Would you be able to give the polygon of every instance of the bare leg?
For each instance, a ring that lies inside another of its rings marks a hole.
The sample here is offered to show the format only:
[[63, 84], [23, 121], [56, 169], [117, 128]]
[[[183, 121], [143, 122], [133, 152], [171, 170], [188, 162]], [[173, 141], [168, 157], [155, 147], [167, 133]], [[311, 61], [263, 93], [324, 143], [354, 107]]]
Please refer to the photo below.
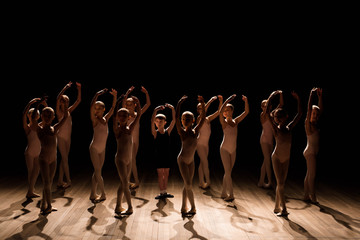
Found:
[[307, 172], [304, 183], [304, 187], [305, 193], [304, 200], [310, 200], [315, 203], [317, 202], [316, 196], [315, 193], [315, 185], [316, 165], [316, 156], [314, 155], [309, 155], [311, 154], [307, 155], [306, 154]]
[[[208, 146], [198, 145], [197, 150], [198, 156], [199, 154], [200, 162], [198, 171], [199, 177], [199, 183], [200, 187], [205, 188], [209, 186], [210, 184], [210, 176], [208, 164], [208, 153], [209, 149]], [[205, 177], [205, 181], [204, 183], [204, 179]]]
[[27, 198], [33, 198], [41, 196], [37, 194], [35, 192], [35, 184], [39, 174], [39, 162], [38, 157], [33, 157], [26, 154], [25, 155], [26, 163], [28, 171], [28, 182], [29, 186], [28, 187], [28, 191], [26, 195]]
[[[132, 173], [135, 181], [135, 183], [132, 183], [130, 186], [131, 189], [137, 189], [135, 188], [139, 187], [139, 181], [137, 167], [136, 162], [136, 158], [138, 150], [138, 143], [134, 142], [133, 144], [132, 159], [131, 172], [129, 173]], [[130, 178], [129, 179], [130, 181]]]
[[[130, 191], [128, 187], [128, 172], [131, 167], [130, 163], [127, 165], [120, 160], [121, 159], [116, 159], [116, 164], [121, 183], [118, 189], [117, 196], [117, 202], [115, 210], [116, 215], [117, 214], [130, 214], [133, 212], [133, 208], [132, 208]], [[122, 198], [124, 195], [128, 205], [128, 209], [124, 212], [122, 211], [126, 210], [122, 207]]]
[[52, 203], [52, 197], [51, 188], [56, 169], [56, 161], [52, 161], [49, 165], [46, 161], [41, 161], [40, 164], [41, 175], [42, 175], [44, 187], [43, 194], [43, 201], [41, 205], [41, 211], [43, 214], [47, 214], [51, 212], [51, 211], [55, 211], [57, 209], [52, 208], [51, 201]]
[[[70, 149], [71, 140], [61, 139], [63, 138], [58, 137], [58, 146], [61, 156], [61, 160], [59, 169], [59, 173], [58, 186], [61, 186], [65, 188], [71, 186], [71, 181], [69, 167], [68, 161], [68, 157]], [[67, 180], [66, 185], [63, 181], [63, 177], [64, 173]]]
[[[90, 200], [102, 201], [106, 199], [106, 196], [104, 188], [104, 184], [103, 179], [101, 173], [105, 158], [105, 149], [102, 153], [98, 153], [95, 149], [91, 148], [90, 149], [90, 154], [94, 169], [94, 172], [92, 178], [92, 185], [90, 197]], [[97, 187], [99, 187], [101, 194], [100, 198], [97, 196], [96, 191]]]
[[[270, 187], [272, 184], [272, 179], [271, 160], [271, 154], [273, 149], [273, 145], [268, 143], [261, 143], [261, 146], [264, 158], [263, 163], [261, 168], [261, 172], [260, 177], [258, 184], [259, 187]], [[268, 184], [265, 184], [265, 176], [267, 176]]]
[[232, 173], [232, 169], [234, 165], [236, 158], [236, 150], [235, 152], [230, 154], [229, 152], [223, 149], [220, 149], [220, 153], [225, 173], [224, 172], [223, 183], [223, 188], [222, 192], [221, 197], [228, 201], [233, 200], [234, 198], [232, 182], [231, 173]]
[[188, 199], [190, 203], [191, 207], [190, 211], [187, 213], [191, 214], [195, 214], [196, 212], [194, 197], [192, 189], [192, 183], [195, 170], [195, 165], [193, 160], [190, 164], [186, 164], [179, 156], [178, 161], [179, 169], [184, 181], [183, 199], [182, 204], [181, 211], [183, 214], [185, 210], [186, 212], [186, 200]]
[[288, 214], [286, 206], [285, 195], [284, 190], [285, 186], [285, 182], [287, 177], [289, 162], [289, 160], [288, 160], [284, 162], [280, 162], [279, 159], [273, 157], [272, 162], [273, 162], [275, 177], [276, 175], [277, 185], [276, 190], [275, 207], [274, 212], [279, 214], [280, 210], [280, 205], [282, 206], [282, 210], [281, 215], [286, 215]]

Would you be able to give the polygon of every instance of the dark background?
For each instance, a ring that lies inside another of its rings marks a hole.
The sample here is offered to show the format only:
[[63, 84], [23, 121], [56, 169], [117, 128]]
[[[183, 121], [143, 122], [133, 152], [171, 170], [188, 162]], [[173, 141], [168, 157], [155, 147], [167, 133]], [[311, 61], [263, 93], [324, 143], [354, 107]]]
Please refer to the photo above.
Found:
[[[111, 23], [111, 16], [101, 20], [81, 19], [70, 23], [61, 18], [48, 22], [37, 17], [19, 20], [13, 19], [14, 24], [7, 30], [3, 85], [3, 99], [5, 142], [1, 171], [2, 175], [26, 175], [26, 167], [23, 153], [27, 144], [21, 121], [23, 109], [31, 99], [45, 94], [49, 96], [48, 104], [54, 108], [57, 94], [70, 81], [82, 83], [82, 101], [73, 114], [73, 131], [69, 161], [71, 174], [84, 173], [93, 174], [88, 148], [92, 138], [92, 129], [89, 113], [89, 104], [95, 93], [104, 88], [115, 88], [119, 94], [124, 93], [132, 84], [136, 87], [133, 93], [145, 105], [145, 96], [140, 90], [140, 86], [146, 87], [150, 94], [151, 106], [141, 118], [140, 141], [137, 163], [139, 171], [156, 173], [152, 165], [152, 137], [150, 129], [150, 118], [154, 107], [167, 102], [175, 105], [184, 94], [190, 96], [181, 109], [196, 112], [196, 98], [199, 93], [207, 100], [220, 93], [225, 99], [234, 93], [239, 96], [233, 101], [236, 117], [245, 109], [240, 95], [245, 95], [249, 98], [250, 114], [238, 125], [237, 157], [233, 175], [249, 172], [258, 178], [263, 158], [259, 142], [261, 127], [259, 119], [261, 101], [267, 98], [272, 91], [279, 89], [284, 90], [286, 107], [293, 118], [296, 104], [290, 93], [293, 89], [300, 95], [304, 115], [293, 133], [292, 152], [288, 177], [301, 180], [305, 177], [306, 165], [302, 153], [306, 145], [304, 122], [309, 94], [313, 87], [323, 87], [324, 109], [321, 125], [321, 146], [318, 161], [317, 180], [351, 184], [358, 182], [356, 165], [358, 161], [356, 144], [356, 111], [357, 79], [352, 73], [356, 66], [351, 57], [353, 53], [353, 33], [336, 19], [322, 18], [314, 13], [297, 18], [288, 13], [287, 20], [279, 16], [257, 19], [256, 15], [241, 21], [232, 15], [224, 18], [191, 19], [184, 22], [180, 19], [168, 23], [157, 18], [146, 21], [130, 19], [117, 25]], [[211, 123], [212, 131], [210, 142], [209, 164], [211, 173], [223, 173], [219, 150], [223, 132], [217, 118]], [[116, 142], [113, 135], [110, 120], [105, 164], [103, 170], [116, 177], [114, 161]], [[177, 171], [176, 157], [180, 150], [180, 140], [175, 128], [172, 133], [173, 172]], [[76, 85], [66, 91], [72, 104], [76, 98]], [[109, 109], [111, 103], [111, 94], [100, 97]], [[209, 113], [214, 112], [219, 104], [216, 100], [209, 109]], [[166, 115], [171, 119], [171, 113], [167, 110]], [[199, 161], [196, 155], [195, 162]]]

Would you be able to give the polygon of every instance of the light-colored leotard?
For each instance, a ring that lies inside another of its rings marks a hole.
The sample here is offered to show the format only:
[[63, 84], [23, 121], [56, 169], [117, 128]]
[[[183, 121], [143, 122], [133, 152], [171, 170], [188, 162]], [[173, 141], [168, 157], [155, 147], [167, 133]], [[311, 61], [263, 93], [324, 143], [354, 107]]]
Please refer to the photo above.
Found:
[[45, 134], [43, 129], [41, 133], [39, 133], [39, 137], [41, 144], [41, 151], [39, 157], [39, 162], [44, 161], [50, 164], [51, 163], [54, 161], [56, 161], [57, 151], [57, 137], [55, 133], [46, 133]]
[[236, 125], [233, 127], [228, 124], [227, 124], [225, 128], [223, 130], [223, 139], [220, 148], [225, 150], [229, 152], [229, 153], [233, 153], [236, 151], [237, 141], [237, 134], [238, 130], [237, 129], [237, 125]]
[[[133, 139], [133, 143], [138, 144], [139, 142], [139, 136], [140, 122], [138, 122], [134, 127], [132, 134]], [[134, 121], [136, 117], [134, 117], [130, 116], [128, 124], [129, 125]]]
[[133, 145], [132, 139], [133, 139], [131, 134], [123, 133], [121, 133], [119, 137], [116, 138], [117, 144], [117, 152], [115, 156], [115, 160], [117, 161], [121, 161], [126, 164], [130, 164], [131, 163], [132, 155], [132, 143]]
[[27, 155], [33, 157], [38, 157], [40, 153], [41, 149], [41, 144], [36, 131], [32, 130], [31, 129], [29, 133], [27, 136], [28, 144], [25, 150], [25, 155]]
[[197, 145], [197, 136], [193, 135], [195, 136], [187, 136], [186, 139], [185, 139], [181, 141], [182, 143], [181, 150], [178, 156], [178, 160], [180, 160], [181, 159], [183, 161], [187, 164], [190, 164], [193, 160], [194, 162], [194, 157]]
[[303, 154], [306, 158], [307, 155], [317, 155], [319, 151], [319, 140], [320, 136], [319, 131], [316, 131], [310, 135], [307, 135], [307, 144], [305, 149], [303, 153]]
[[[57, 135], [58, 135], [58, 137], [66, 140], [70, 140], [71, 139], [72, 125], [72, 119], [71, 114], [65, 121], [63, 125], [60, 128]], [[61, 121], [61, 120], [62, 119], [58, 120]]]
[[94, 132], [92, 141], [90, 145], [90, 148], [94, 148], [98, 153], [102, 153], [105, 149], [108, 135], [108, 126], [107, 124], [103, 124], [99, 122], [93, 129]]
[[262, 131], [260, 139], [260, 143], [266, 143], [272, 145], [273, 145], [273, 138], [272, 122], [271, 124], [270, 120], [266, 120], [263, 124], [262, 122]]
[[276, 141], [276, 144], [272, 155], [273, 160], [275, 158], [279, 160], [280, 162], [284, 162], [290, 159], [292, 133], [289, 131], [285, 133], [284, 132], [280, 133], [278, 133], [275, 137]]
[[209, 121], [207, 120], [205, 120], [204, 123], [201, 128], [199, 132], [198, 141], [198, 145], [208, 146], [209, 139], [211, 134], [211, 126]]

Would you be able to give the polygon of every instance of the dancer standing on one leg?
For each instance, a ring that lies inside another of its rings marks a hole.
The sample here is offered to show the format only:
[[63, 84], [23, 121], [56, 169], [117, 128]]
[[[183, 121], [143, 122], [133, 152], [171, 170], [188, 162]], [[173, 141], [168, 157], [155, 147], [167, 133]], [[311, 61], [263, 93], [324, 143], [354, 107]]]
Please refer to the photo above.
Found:
[[[299, 121], [301, 117], [302, 113], [300, 99], [298, 95], [294, 92], [292, 92], [292, 96], [297, 100], [298, 107], [297, 108], [297, 113], [293, 120], [289, 124], [287, 120], [289, 116], [284, 109], [280, 108], [275, 109], [273, 116], [270, 115], [270, 106], [273, 99], [278, 93], [279, 95], [281, 91], [274, 91], [269, 97], [267, 106], [266, 113], [272, 121], [272, 127], [275, 138], [276, 143], [275, 148], [272, 154], [272, 162], [275, 176], [277, 184], [276, 188], [276, 192], [274, 213], [279, 214], [280, 212], [280, 216], [287, 216], [288, 214], [285, 202], [285, 195], [284, 193], [285, 183], [287, 176], [290, 158], [291, 145], [292, 139], [292, 134], [291, 132], [294, 127]], [[282, 208], [281, 210], [280, 205]]]
[[224, 102], [219, 111], [220, 115], [219, 119], [222, 126], [223, 132], [223, 139], [220, 148], [220, 153], [225, 173], [223, 179], [223, 186], [221, 197], [226, 201], [230, 201], [234, 200], [232, 181], [231, 175], [233, 167], [235, 163], [236, 157], [237, 133], [237, 127], [240, 122], [248, 115], [249, 111], [249, 107], [248, 100], [246, 96], [242, 95], [242, 99], [245, 104], [245, 111], [237, 117], [233, 119], [234, 106], [228, 102], [232, 100], [237, 96], [235, 94], [231, 96]]
[[[272, 178], [271, 159], [271, 155], [273, 151], [274, 146], [273, 142], [273, 138], [274, 138], [270, 119], [266, 111], [268, 100], [263, 100], [261, 104], [262, 111], [260, 115], [260, 120], [262, 127], [262, 131], [260, 139], [260, 143], [264, 159], [263, 158], [263, 163], [261, 167], [260, 178], [258, 183], [258, 187], [268, 188], [272, 186]], [[279, 91], [279, 104], [276, 108], [282, 108], [284, 104], [282, 91]], [[267, 177], [268, 183], [265, 183], [265, 177]]]
[[[202, 106], [202, 110], [199, 123], [193, 128], [192, 127], [195, 121], [194, 114], [186, 110], [180, 117], [180, 111], [181, 105], [188, 96], [183, 96], [179, 101], [176, 108], [176, 125], [179, 136], [180, 135], [182, 146], [177, 160], [178, 164], [184, 183], [184, 187], [182, 197], [182, 204], [181, 211], [182, 215], [192, 215], [196, 214], [196, 210], [193, 192], [192, 189], [192, 183], [195, 170], [194, 155], [196, 150], [197, 144], [197, 140], [199, 133], [200, 129], [205, 121], [205, 107], [204, 100], [202, 96], [198, 96], [198, 100]], [[187, 201], [189, 200], [191, 208], [188, 212], [187, 210]]]
[[[98, 97], [108, 91], [106, 88], [98, 92], [97, 92], [92, 100], [90, 107], [90, 116], [92, 121], [93, 131], [94, 132], [92, 141], [89, 148], [91, 160], [94, 168], [94, 172], [92, 178], [92, 184], [90, 198], [91, 201], [96, 202], [104, 201], [106, 198], [103, 179], [101, 173], [105, 158], [105, 153], [106, 145], [108, 134], [108, 122], [110, 118], [113, 114], [117, 99], [117, 94], [116, 90], [112, 89], [110, 93], [113, 97], [112, 107], [104, 117], [105, 109], [105, 104], [101, 101], [97, 101]], [[98, 186], [102, 195], [98, 196], [96, 192]]]
[[[175, 123], [176, 116], [174, 107], [170, 104], [167, 103], [163, 106], [159, 106], [154, 109], [151, 121], [151, 128], [152, 134], [154, 138], [155, 164], [157, 168], [159, 188], [160, 188], [160, 194], [154, 198], [156, 199], [169, 198], [175, 197], [167, 192], [167, 186], [169, 173], [171, 164], [170, 145], [170, 135]], [[163, 114], [157, 114], [159, 110], [163, 110], [167, 107], [172, 110], [172, 120], [169, 126], [165, 130], [166, 120], [166, 116]], [[157, 129], [154, 129], [156, 125]]]
[[[63, 126], [59, 129], [58, 138], [58, 147], [61, 155], [61, 159], [59, 169], [59, 175], [58, 180], [57, 187], [66, 188], [70, 187], [71, 185], [70, 173], [69, 169], [68, 158], [71, 143], [72, 121], [71, 113], [75, 110], [81, 101], [81, 84], [76, 82], [77, 92], [77, 99], [73, 105], [69, 107], [69, 97], [63, 93], [72, 86], [72, 82], [69, 82], [61, 91], [58, 95], [57, 100], [56, 109], [56, 113], [58, 121], [61, 121], [65, 113], [65, 108], [67, 108], [70, 114]], [[63, 182], [64, 173], [66, 178], [66, 183]]]
[[[200, 162], [198, 170], [199, 178], [199, 187], [205, 189], [209, 187], [211, 182], [210, 180], [210, 176], [208, 164], [209, 142], [211, 131], [211, 127], [210, 122], [216, 118], [219, 114], [219, 109], [223, 102], [222, 96], [219, 95], [219, 105], [218, 110], [214, 113], [206, 117], [203, 125], [200, 130], [197, 147], [197, 153], [200, 159]], [[205, 112], [206, 112], [211, 103], [218, 98], [214, 95], [205, 105]], [[200, 102], [197, 106], [197, 111], [199, 115], [202, 111]], [[197, 118], [197, 124], [200, 120], [200, 115]]]
[[[315, 186], [316, 164], [316, 160], [319, 149], [319, 140], [320, 136], [319, 121], [323, 108], [322, 99], [322, 89], [318, 88], [313, 88], [310, 93], [308, 104], [308, 108], [306, 117], [305, 122], [305, 128], [307, 139], [307, 145], [303, 153], [306, 160], [307, 170], [306, 176], [304, 182], [304, 200], [314, 202], [312, 203], [317, 203], [317, 199], [315, 193]], [[318, 97], [318, 105], [313, 105], [314, 100], [316, 93]]]
[[[24, 110], [23, 115], [23, 126], [25, 133], [27, 137], [28, 144], [24, 153], [28, 172], [28, 191], [25, 198], [35, 198], [41, 196], [35, 192], [35, 184], [39, 174], [39, 156], [41, 149], [41, 144], [37, 134], [38, 124], [38, 120], [40, 117], [40, 112], [38, 111], [34, 113], [35, 110], [34, 108], [30, 108], [32, 104], [41, 100], [40, 98], [33, 98], [27, 105]], [[41, 102], [46, 107], [47, 105], [45, 101]], [[34, 119], [32, 116], [34, 114]]]
[[[136, 158], [139, 146], [139, 137], [140, 121], [138, 121], [132, 134], [133, 139], [133, 143], [132, 164], [131, 172], [129, 174], [129, 183], [130, 181], [131, 174], [132, 172], [135, 182], [136, 183], [130, 183], [130, 189], [135, 189], [139, 187], [139, 181], [137, 167], [136, 162]], [[129, 123], [130, 124], [133, 122], [136, 117], [138, 113], [139, 112], [135, 111], [137, 107], [132, 97], [128, 98], [128, 95], [133, 91], [135, 87], [133, 86], [128, 89], [128, 90], [125, 95], [122, 102], [122, 107], [128, 109], [130, 114], [130, 118]], [[141, 87], [141, 91], [146, 94], [146, 104], [141, 108], [140, 116], [149, 108], [150, 104], [151, 104], [149, 95], [147, 90], [143, 87]]]
[[[113, 129], [117, 143], [117, 152], [115, 156], [115, 162], [120, 180], [121, 182], [117, 194], [117, 202], [115, 210], [115, 214], [122, 214], [129, 215], [133, 213], [133, 208], [132, 208], [128, 177], [131, 170], [133, 139], [132, 134], [141, 116], [141, 109], [139, 101], [136, 97], [132, 96], [133, 101], [135, 102], [137, 114], [133, 122], [128, 124], [130, 113], [126, 108], [116, 109], [116, 114], [114, 114], [113, 123]], [[122, 206], [122, 198], [124, 195], [129, 209], [124, 209]]]

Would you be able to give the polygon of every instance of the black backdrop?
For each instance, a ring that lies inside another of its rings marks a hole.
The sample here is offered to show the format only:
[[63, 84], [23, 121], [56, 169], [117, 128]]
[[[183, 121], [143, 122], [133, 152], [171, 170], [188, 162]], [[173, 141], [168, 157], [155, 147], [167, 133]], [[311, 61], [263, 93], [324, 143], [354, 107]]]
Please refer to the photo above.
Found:
[[[355, 182], [354, 158], [346, 136], [351, 128], [350, 121], [340, 123], [345, 119], [344, 102], [351, 93], [352, 89], [343, 90], [339, 82], [340, 72], [332, 65], [319, 67], [316, 71], [303, 65], [297, 66], [291, 64], [279, 66], [269, 65], [254, 66], [249, 63], [247, 68], [217, 62], [212, 64], [198, 66], [185, 64], [177, 66], [170, 64], [159, 66], [132, 66], [128, 68], [122, 66], [118, 68], [102, 63], [85, 65], [81, 64], [79, 68], [67, 65], [55, 66], [46, 63], [47, 67], [31, 64], [14, 73], [7, 85], [7, 90], [15, 93], [9, 105], [11, 119], [6, 130], [10, 140], [6, 142], [5, 151], [11, 151], [10, 155], [1, 159], [5, 163], [1, 169], [2, 174], [26, 174], [26, 169], [23, 153], [26, 146], [26, 139], [21, 123], [22, 111], [29, 100], [35, 97], [41, 97], [45, 92], [49, 97], [48, 104], [54, 108], [57, 94], [68, 81], [79, 81], [82, 85], [82, 102], [73, 113], [73, 125], [72, 142], [69, 160], [71, 174], [86, 173], [91, 174], [92, 168], [88, 148], [92, 138], [92, 128], [89, 116], [89, 104], [94, 94], [99, 90], [105, 88], [115, 88], [119, 94], [124, 93], [131, 85], [136, 86], [133, 94], [139, 97], [141, 104], [145, 104], [145, 96], [140, 90], [140, 86], [146, 87], [150, 94], [151, 106], [141, 118], [140, 144], [137, 162], [139, 171], [150, 171], [155, 172], [152, 166], [152, 136], [150, 130], [150, 118], [154, 107], [167, 102], [176, 106], [178, 99], [185, 94], [190, 98], [183, 104], [182, 111], [189, 110], [196, 113], [196, 98], [198, 94], [204, 96], [205, 101], [220, 93], [225, 99], [235, 93], [238, 97], [233, 100], [235, 107], [235, 117], [245, 110], [241, 95], [245, 95], [249, 98], [250, 113], [238, 127], [237, 161], [232, 174], [239, 174], [243, 171], [250, 171], [258, 178], [262, 157], [259, 141], [261, 126], [259, 121], [260, 103], [274, 90], [280, 89], [284, 91], [286, 105], [291, 117], [295, 115], [296, 103], [289, 93], [294, 89], [300, 96], [304, 113], [302, 119], [294, 131], [289, 177], [301, 180], [305, 175], [306, 167], [302, 152], [306, 145], [304, 122], [309, 92], [314, 86], [323, 88], [324, 106], [324, 113], [322, 117], [321, 140], [321, 148], [318, 163], [318, 179], [326, 180]], [[219, 152], [219, 148], [222, 138], [222, 132], [219, 120], [215, 119], [211, 124], [212, 130], [209, 158], [210, 171], [223, 173]], [[116, 142], [113, 135], [110, 121], [105, 165], [103, 170], [108, 170], [115, 174], [113, 161], [116, 150]], [[175, 128], [172, 137], [173, 168], [177, 171], [176, 157], [180, 150], [180, 140]], [[66, 92], [72, 104], [75, 100], [77, 91], [75, 85]], [[109, 109], [113, 97], [109, 93], [100, 97]], [[219, 102], [215, 101], [207, 111], [211, 113], [216, 110]], [[164, 113], [171, 119], [171, 112], [167, 109]], [[196, 155], [196, 164], [200, 161]]]

